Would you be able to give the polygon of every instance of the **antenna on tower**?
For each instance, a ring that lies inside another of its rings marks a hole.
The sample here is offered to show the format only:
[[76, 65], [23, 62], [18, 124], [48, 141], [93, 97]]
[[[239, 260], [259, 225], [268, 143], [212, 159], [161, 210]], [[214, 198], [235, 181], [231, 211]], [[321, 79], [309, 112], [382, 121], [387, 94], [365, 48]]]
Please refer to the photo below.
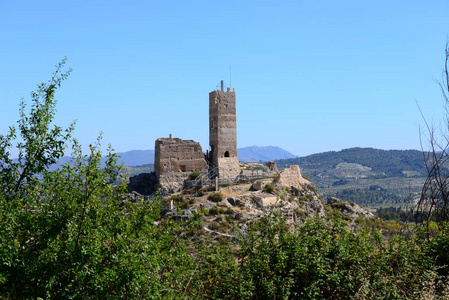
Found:
[[229, 74], [230, 78], [230, 88], [232, 91], [232, 74], [231, 65], [229, 66], [230, 76]]

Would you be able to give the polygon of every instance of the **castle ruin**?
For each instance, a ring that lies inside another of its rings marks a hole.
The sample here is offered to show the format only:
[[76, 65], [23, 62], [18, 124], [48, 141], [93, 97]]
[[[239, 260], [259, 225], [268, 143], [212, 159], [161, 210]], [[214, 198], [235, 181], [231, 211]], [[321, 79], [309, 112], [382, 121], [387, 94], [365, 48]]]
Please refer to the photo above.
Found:
[[206, 155], [203, 152], [200, 144], [191, 140], [184, 140], [170, 136], [169, 138], [158, 138], [155, 143], [155, 172], [161, 186], [171, 191], [180, 190], [183, 186], [183, 184], [192, 172], [198, 172], [204, 175], [234, 180], [241, 172], [237, 154], [236, 105], [235, 91], [228, 88], [224, 91], [222, 80], [220, 90], [216, 90], [209, 93], [209, 138], [210, 150]]
[[240, 173], [240, 169], [237, 154], [237, 139], [236, 116], [236, 104], [235, 91], [230, 91], [229, 87], [226, 92], [222, 90], [216, 90], [209, 93], [209, 140], [210, 150], [208, 158], [212, 165], [216, 166], [218, 171], [218, 176], [222, 178], [236, 178]]
[[197, 142], [190, 140], [184, 140], [177, 138], [173, 138], [171, 135], [167, 138], [158, 138], [155, 143], [155, 160], [154, 169], [160, 185], [170, 190], [178, 190], [183, 187], [183, 183], [191, 172], [201, 172], [208, 169], [201, 145]]

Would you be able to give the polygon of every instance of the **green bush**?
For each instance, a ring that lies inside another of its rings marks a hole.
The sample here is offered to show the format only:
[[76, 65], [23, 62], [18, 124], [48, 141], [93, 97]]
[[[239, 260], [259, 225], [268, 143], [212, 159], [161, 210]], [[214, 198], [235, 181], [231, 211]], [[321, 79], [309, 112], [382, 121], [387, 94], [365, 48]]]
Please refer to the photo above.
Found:
[[212, 230], [217, 231], [221, 229], [222, 227], [223, 226], [219, 223], [215, 221], [211, 222], [210, 222], [208, 226], [209, 229]]
[[300, 196], [301, 195], [301, 191], [297, 188], [293, 186], [291, 186], [290, 190], [292, 194], [292, 195], [296, 196]]
[[221, 207], [215, 206], [214, 206], [208, 211], [208, 215], [212, 216], [216, 215], [225, 214], [227, 213], [227, 209]]
[[225, 211], [225, 214], [232, 215], [234, 214], [234, 210], [232, 208], [228, 207]]
[[265, 185], [263, 189], [264, 192], [268, 193], [272, 193], [274, 190], [275, 189], [273, 184], [268, 183], [268, 184]]
[[[285, 220], [275, 213], [249, 225], [246, 237], [240, 241], [241, 251], [239, 255], [241, 263], [242, 282], [251, 282], [250, 292], [253, 299], [295, 298], [306, 299], [348, 299], [352, 298], [373, 299], [425, 298], [426, 292], [422, 289], [423, 285], [435, 286], [443, 277], [435, 278], [432, 269], [432, 260], [425, 256], [419, 243], [413, 243], [406, 237], [395, 236], [386, 243], [379, 232], [366, 230], [351, 232], [340, 219], [333, 219], [329, 225], [324, 219], [309, 219], [304, 226], [289, 230]], [[437, 289], [431, 292], [444, 293], [444, 287], [436, 285]]]
[[171, 196], [171, 199], [176, 203], [180, 203], [184, 201], [183, 195], [181, 194], [178, 194]]
[[220, 208], [216, 206], [212, 207], [210, 210], [209, 208], [208, 215], [218, 215], [220, 212]]
[[214, 192], [209, 195], [207, 199], [210, 201], [218, 203], [219, 202], [223, 201], [223, 196], [221, 192]]
[[189, 174], [189, 178], [190, 180], [194, 180], [201, 176], [201, 174], [199, 172], [195, 171]]

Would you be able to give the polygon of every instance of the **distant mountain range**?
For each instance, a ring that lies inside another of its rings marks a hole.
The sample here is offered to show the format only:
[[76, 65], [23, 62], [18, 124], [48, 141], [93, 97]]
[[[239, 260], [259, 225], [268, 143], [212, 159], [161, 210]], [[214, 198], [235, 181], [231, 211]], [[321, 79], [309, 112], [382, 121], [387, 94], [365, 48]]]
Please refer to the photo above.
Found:
[[283, 159], [288, 159], [297, 157], [297, 156], [279, 147], [271, 146], [260, 147], [258, 146], [252, 146], [250, 147], [238, 148], [238, 155], [239, 161], [244, 162], [248, 162], [269, 161]]
[[[130, 167], [141, 166], [150, 164], [154, 164], [154, 150], [130, 150], [132, 151], [116, 153], [119, 157], [118, 162], [119, 164], [123, 163], [126, 166], [132, 166]], [[56, 164], [51, 166], [49, 170], [53, 170], [63, 165], [70, 162], [71, 158], [66, 156], [59, 160]], [[106, 156], [101, 158], [101, 163], [104, 164], [106, 160]]]
[[[263, 161], [261, 162], [283, 159], [295, 158], [296, 156], [285, 150], [279, 147], [271, 146], [262, 147], [254, 146], [237, 149], [240, 162], [256, 162]], [[117, 152], [118, 157], [119, 155], [118, 164], [122, 163], [126, 166], [133, 167], [154, 164], [154, 158], [155, 150], [132, 150], [125, 152]], [[70, 157], [62, 157], [57, 164], [53, 165], [50, 169], [53, 170], [66, 163], [70, 162]], [[107, 160], [104, 156], [101, 161], [103, 163]]]
[[117, 153], [120, 156], [119, 163], [122, 163], [127, 166], [139, 166], [149, 164], [154, 164], [154, 150], [130, 150], [132, 151]]

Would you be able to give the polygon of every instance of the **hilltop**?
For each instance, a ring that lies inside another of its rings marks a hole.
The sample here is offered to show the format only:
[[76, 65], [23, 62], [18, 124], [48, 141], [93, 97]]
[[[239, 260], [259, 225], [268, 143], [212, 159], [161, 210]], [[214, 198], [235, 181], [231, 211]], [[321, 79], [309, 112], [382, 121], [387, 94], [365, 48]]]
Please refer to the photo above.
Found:
[[[275, 160], [280, 169], [296, 164], [300, 166], [302, 174], [315, 184], [323, 198], [336, 197], [349, 200], [367, 207], [391, 206], [389, 205], [403, 206], [418, 196], [426, 175], [426, 170], [423, 160], [423, 152], [416, 150], [385, 150], [370, 148], [361, 148], [357, 147], [336, 151], [332, 151], [309, 155], [309, 156]], [[153, 164], [149, 163], [144, 165], [134, 166], [130, 163], [137, 160], [132, 156], [137, 153], [142, 157], [149, 158], [153, 161], [152, 150], [143, 150], [120, 153], [127, 172], [131, 175], [153, 171]], [[239, 149], [239, 159], [258, 156], [259, 160], [273, 160], [275, 156], [288, 152], [278, 147], [260, 147], [254, 146]]]

